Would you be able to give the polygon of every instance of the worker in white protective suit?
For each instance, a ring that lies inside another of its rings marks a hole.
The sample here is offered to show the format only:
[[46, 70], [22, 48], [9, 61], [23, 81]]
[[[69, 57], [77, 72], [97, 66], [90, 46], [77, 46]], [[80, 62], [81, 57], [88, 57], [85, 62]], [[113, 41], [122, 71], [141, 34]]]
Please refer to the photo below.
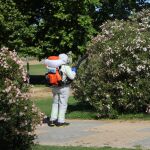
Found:
[[[68, 84], [66, 85], [64, 85], [56, 87], [52, 87], [53, 99], [52, 108], [49, 122], [48, 123], [49, 126], [65, 126], [70, 124], [66, 122], [65, 121], [65, 114], [67, 109], [68, 101], [70, 90], [70, 85]], [[64, 81], [68, 78], [72, 80], [75, 78], [76, 72], [76, 68], [72, 68], [68, 65], [69, 61], [68, 56], [65, 54], [60, 54], [59, 57], [63, 62], [63, 65], [61, 65], [61, 69], [60, 69], [62, 73], [62, 81]]]

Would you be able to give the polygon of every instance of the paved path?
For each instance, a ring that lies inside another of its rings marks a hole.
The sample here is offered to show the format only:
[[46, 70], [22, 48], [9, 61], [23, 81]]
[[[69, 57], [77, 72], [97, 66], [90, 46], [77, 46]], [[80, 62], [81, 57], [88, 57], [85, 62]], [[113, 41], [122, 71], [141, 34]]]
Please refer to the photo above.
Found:
[[75, 146], [90, 146], [101, 147], [105, 146], [127, 148], [133, 148], [140, 145], [143, 149], [148, 149], [150, 150], [150, 121], [108, 121], [86, 120], [68, 120], [66, 121], [71, 123], [69, 126], [65, 127], [50, 127], [46, 125], [48, 124], [43, 124], [42, 126], [38, 126], [36, 132], [38, 136], [37, 140], [36, 141], [40, 143], [38, 144], [44, 145]]

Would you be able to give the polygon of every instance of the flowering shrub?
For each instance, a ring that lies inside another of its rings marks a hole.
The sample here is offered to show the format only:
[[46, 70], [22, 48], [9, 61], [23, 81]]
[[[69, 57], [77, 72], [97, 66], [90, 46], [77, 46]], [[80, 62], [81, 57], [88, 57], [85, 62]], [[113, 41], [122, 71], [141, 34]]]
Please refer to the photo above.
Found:
[[40, 119], [39, 120], [40, 113], [37, 109], [29, 99], [29, 95], [27, 94], [28, 86], [24, 81], [26, 80], [26, 73], [23, 67], [23, 62], [20, 60], [15, 52], [10, 51], [6, 48], [1, 48], [3, 49], [0, 49], [0, 99], [0, 147], [4, 149], [19, 150], [25, 150], [30, 149], [34, 139], [36, 137], [34, 133], [35, 128], [38, 123], [39, 123]]
[[117, 20], [113, 21], [107, 21], [101, 26], [102, 32], [100, 33], [92, 40], [92, 44], [89, 46], [87, 51], [89, 55], [88, 59], [86, 61], [79, 70], [79, 74], [76, 81], [74, 85], [75, 93], [76, 98], [81, 101], [85, 101], [90, 104], [103, 116], [116, 117], [119, 112], [124, 113], [133, 113], [144, 112], [150, 103], [150, 11], [147, 10], [133, 16], [132, 16], [130, 21], [121, 21]]

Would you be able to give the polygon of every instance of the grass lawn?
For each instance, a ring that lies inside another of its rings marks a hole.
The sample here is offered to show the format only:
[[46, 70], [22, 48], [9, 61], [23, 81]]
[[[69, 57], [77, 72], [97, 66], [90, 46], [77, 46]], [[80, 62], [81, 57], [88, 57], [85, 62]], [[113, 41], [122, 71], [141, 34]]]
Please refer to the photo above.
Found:
[[[78, 102], [72, 97], [70, 97], [68, 103], [68, 107], [67, 111], [66, 118], [71, 119], [94, 119], [94, 118], [96, 115], [95, 111], [89, 106], [85, 104], [82, 104]], [[41, 109], [40, 110], [48, 116], [49, 116], [51, 111], [51, 107], [52, 99], [49, 98], [51, 97], [45, 97], [47, 98], [35, 100], [34, 102], [37, 107]]]
[[139, 148], [132, 149], [130, 148], [131, 149], [123, 148], [118, 148], [104, 147], [100, 148], [92, 147], [73, 147], [65, 146], [67, 147], [61, 146], [47, 146], [35, 145], [37, 146], [33, 147], [33, 150], [142, 150]]
[[42, 64], [37, 64], [35, 65], [30, 65], [29, 67], [29, 71], [30, 75], [44, 75], [47, 71], [46, 67]]
[[[66, 118], [71, 119], [96, 119], [96, 114], [97, 114], [94, 109], [90, 106], [86, 104], [80, 103], [76, 100], [75, 101], [74, 97], [70, 97], [68, 103], [68, 110], [67, 108]], [[52, 99], [50, 97], [46, 97], [42, 99], [38, 99], [34, 101], [35, 105], [46, 115], [49, 116], [51, 111], [51, 107]], [[120, 114], [118, 118], [119, 119], [128, 120], [135, 119], [146, 120], [150, 120], [150, 115], [142, 113], [138, 114]]]

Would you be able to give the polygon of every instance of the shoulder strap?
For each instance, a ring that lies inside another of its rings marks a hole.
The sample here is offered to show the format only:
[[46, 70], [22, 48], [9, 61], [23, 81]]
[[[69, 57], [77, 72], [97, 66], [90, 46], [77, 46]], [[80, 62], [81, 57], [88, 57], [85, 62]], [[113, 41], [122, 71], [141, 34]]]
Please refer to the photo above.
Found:
[[58, 69], [58, 71], [62, 78], [63, 75], [63, 72], [61, 70], [62, 66], [59, 66]]

